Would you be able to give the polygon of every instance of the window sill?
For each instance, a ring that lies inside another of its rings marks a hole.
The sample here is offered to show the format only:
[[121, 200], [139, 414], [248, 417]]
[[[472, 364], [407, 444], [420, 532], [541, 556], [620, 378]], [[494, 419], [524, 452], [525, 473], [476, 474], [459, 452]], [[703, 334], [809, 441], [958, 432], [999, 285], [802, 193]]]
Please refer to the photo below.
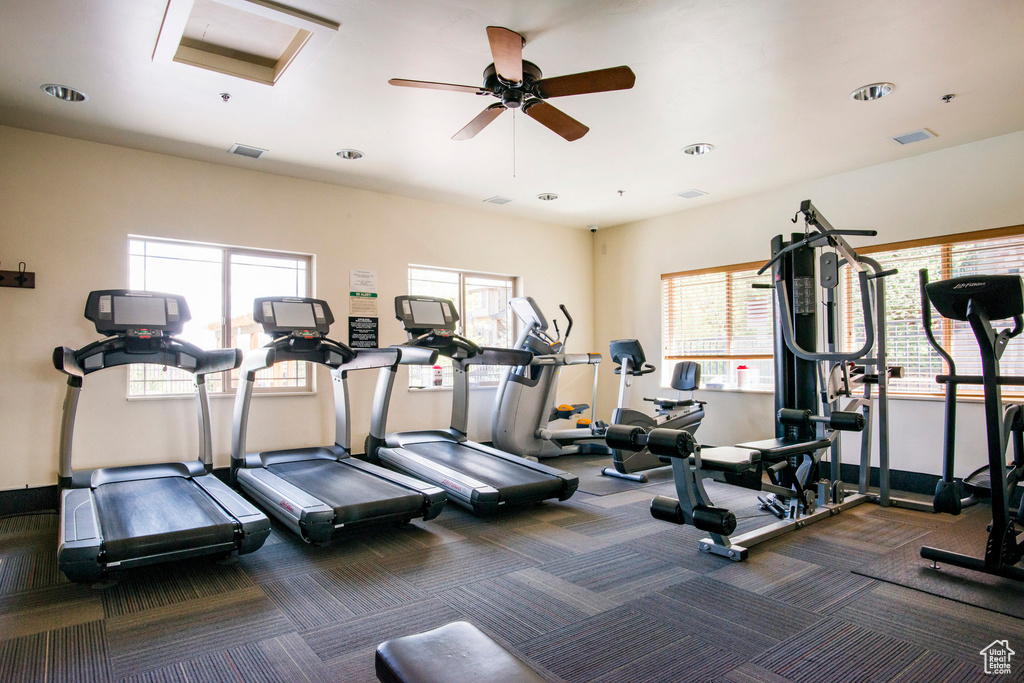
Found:
[[[144, 396], [126, 396], [126, 400], [130, 402], [140, 401], [140, 402], [164, 400], [178, 400], [182, 399], [195, 400], [196, 393], [190, 393], [188, 394], [158, 395]], [[254, 392], [252, 397], [285, 397], [314, 396], [318, 393], [315, 389], [308, 391], [276, 392]], [[209, 394], [210, 400], [217, 400], [227, 398], [234, 400], [236, 393], [223, 393]]]
[[[408, 387], [408, 392], [413, 393], [448, 392], [453, 391], [453, 387], [440, 387], [431, 386], [427, 387]], [[470, 386], [470, 391], [495, 389], [499, 386], [496, 384], [491, 385], [482, 385]]]

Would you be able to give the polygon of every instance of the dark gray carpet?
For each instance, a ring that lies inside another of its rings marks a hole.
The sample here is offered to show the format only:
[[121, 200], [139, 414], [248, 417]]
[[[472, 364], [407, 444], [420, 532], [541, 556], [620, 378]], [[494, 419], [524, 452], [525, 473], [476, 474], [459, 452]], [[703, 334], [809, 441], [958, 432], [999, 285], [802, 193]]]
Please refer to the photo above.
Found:
[[[619, 492], [598, 496], [580, 492], [567, 502], [536, 505], [482, 520], [452, 506], [431, 522], [361, 531], [321, 547], [306, 545], [277, 525], [263, 549], [228, 565], [202, 561], [159, 566], [122, 574], [117, 585], [104, 591], [68, 583], [55, 569], [56, 515], [0, 519], [0, 681], [118, 681], [133, 682], [258, 681], [373, 682], [373, 649], [384, 640], [427, 630], [458, 619], [472, 622], [551, 681], [779, 683], [785, 681], [985, 681], [979, 651], [995, 639], [1008, 639], [1013, 650], [1024, 653], [1024, 620], [853, 573], [852, 568], [903, 553], [915, 554], [928, 533], [954, 529], [955, 518], [864, 505], [752, 549], [747, 563], [734, 563], [696, 551], [701, 532], [652, 519], [648, 509], [653, 495], [673, 493], [672, 483], [654, 481], [647, 486], [609, 479]], [[744, 530], [775, 521], [756, 509], [756, 493], [709, 482], [716, 503], [734, 508]], [[1015, 656], [1015, 678], [1024, 675]]]
[[1024, 585], [1018, 582], [942, 563], [934, 569], [931, 562], [920, 557], [921, 546], [929, 546], [982, 558], [987, 537], [986, 525], [991, 521], [991, 508], [987, 505], [978, 505], [967, 510], [953, 523], [931, 532], [912, 543], [897, 545], [895, 550], [856, 569], [858, 574], [896, 584], [1015, 617], [1024, 619]]
[[648, 477], [648, 482], [641, 483], [601, 474], [601, 470], [605, 467], [612, 468], [612, 461], [608, 457], [573, 455], [543, 460], [542, 463], [576, 474], [579, 478], [579, 491], [593, 495], [605, 495], [633, 490], [647, 486], [672, 481], [671, 467], [668, 466], [640, 472]]

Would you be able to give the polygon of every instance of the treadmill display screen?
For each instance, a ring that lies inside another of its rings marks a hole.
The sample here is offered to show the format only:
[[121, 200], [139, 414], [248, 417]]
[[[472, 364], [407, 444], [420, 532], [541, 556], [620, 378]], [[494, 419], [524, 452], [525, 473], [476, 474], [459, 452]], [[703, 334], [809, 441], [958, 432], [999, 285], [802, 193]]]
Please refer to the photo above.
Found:
[[167, 325], [166, 308], [164, 297], [141, 297], [113, 296], [113, 312], [114, 324], [118, 325], [152, 327], [162, 327]]
[[411, 300], [410, 303], [414, 324], [418, 326], [445, 327], [446, 323], [443, 309], [441, 303], [436, 301], [423, 301]]
[[312, 329], [316, 327], [316, 323], [312, 304], [305, 302], [288, 302], [274, 301], [273, 309], [276, 326], [280, 328]]

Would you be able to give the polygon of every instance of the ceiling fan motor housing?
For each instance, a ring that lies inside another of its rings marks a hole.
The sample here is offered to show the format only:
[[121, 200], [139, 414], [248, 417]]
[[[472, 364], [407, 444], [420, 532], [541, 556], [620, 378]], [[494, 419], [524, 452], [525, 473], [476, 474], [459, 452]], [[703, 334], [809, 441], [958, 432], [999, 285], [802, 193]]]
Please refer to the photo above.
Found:
[[506, 108], [519, 108], [526, 98], [540, 96], [535, 90], [534, 83], [542, 79], [542, 73], [540, 67], [524, 59], [522, 63], [523, 83], [509, 83], [499, 76], [493, 63], [486, 68], [483, 73], [483, 87], [492, 91], [495, 96], [500, 98]]

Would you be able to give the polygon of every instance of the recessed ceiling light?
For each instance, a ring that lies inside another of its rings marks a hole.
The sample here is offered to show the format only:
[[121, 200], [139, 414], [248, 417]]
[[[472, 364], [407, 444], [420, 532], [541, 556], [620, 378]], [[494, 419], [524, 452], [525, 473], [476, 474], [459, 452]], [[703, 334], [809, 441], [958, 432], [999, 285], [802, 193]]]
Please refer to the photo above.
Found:
[[870, 101], [879, 99], [891, 93], [894, 88], [894, 84], [886, 82], [879, 82], [860, 87], [851, 93], [851, 99], [859, 101]]
[[694, 143], [683, 148], [683, 152], [690, 155], [702, 155], [711, 152], [715, 147], [709, 143]]
[[47, 94], [61, 100], [71, 102], [83, 102], [89, 99], [87, 95], [68, 86], [56, 84], [45, 84], [40, 87]]
[[544, 193], [537, 195], [537, 198], [543, 201], [550, 201], [558, 199], [559, 195], [552, 193]]
[[340, 158], [348, 160], [355, 160], [363, 158], [364, 155], [361, 151], [353, 149], [341, 149], [336, 152], [336, 155]]

